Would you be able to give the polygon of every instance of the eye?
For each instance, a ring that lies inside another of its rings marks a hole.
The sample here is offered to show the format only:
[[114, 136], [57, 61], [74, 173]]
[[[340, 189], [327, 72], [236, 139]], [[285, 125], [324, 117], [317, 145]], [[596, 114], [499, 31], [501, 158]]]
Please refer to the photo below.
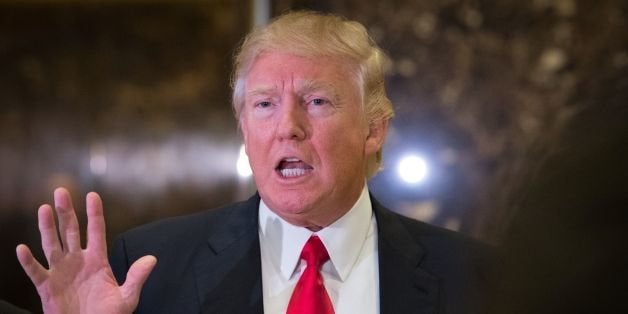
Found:
[[311, 104], [315, 106], [321, 106], [326, 104], [329, 102], [325, 99], [321, 98], [315, 98], [311, 100], [310, 103]]
[[328, 116], [332, 114], [336, 111], [337, 107], [335, 103], [326, 98], [316, 97], [312, 97], [307, 102], [306, 107], [309, 114], [314, 117], [324, 117]]
[[253, 106], [251, 112], [253, 117], [260, 118], [267, 118], [271, 116], [276, 110], [276, 103], [271, 99], [267, 100], [256, 100], [252, 102]]
[[257, 103], [256, 102], [255, 107], [262, 108], [267, 108], [272, 106], [272, 103], [269, 101], [262, 101]]

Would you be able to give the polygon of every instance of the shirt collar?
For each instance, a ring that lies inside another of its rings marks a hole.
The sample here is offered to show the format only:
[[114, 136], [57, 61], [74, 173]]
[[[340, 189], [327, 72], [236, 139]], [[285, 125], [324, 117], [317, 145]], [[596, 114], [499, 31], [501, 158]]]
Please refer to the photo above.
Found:
[[[352, 208], [344, 215], [332, 224], [316, 233], [324, 244], [329, 254], [333, 266], [342, 281], [348, 277], [361, 251], [372, 222], [372, 208], [366, 184], [358, 199]], [[306, 228], [292, 225], [284, 220], [276, 214], [261, 200], [259, 210], [260, 244], [270, 251], [270, 257], [274, 266], [278, 268], [284, 278], [288, 279], [293, 275], [298, 264], [301, 251], [306, 242], [314, 232]]]

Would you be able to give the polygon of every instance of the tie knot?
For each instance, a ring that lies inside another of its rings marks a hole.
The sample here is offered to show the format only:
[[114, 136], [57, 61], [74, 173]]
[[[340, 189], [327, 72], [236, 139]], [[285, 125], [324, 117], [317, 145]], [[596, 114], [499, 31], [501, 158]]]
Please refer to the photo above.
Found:
[[312, 235], [308, 240], [304, 246], [300, 256], [306, 261], [308, 267], [313, 267], [318, 270], [322, 264], [329, 260], [329, 256], [327, 251], [324, 245], [320, 239], [316, 235]]

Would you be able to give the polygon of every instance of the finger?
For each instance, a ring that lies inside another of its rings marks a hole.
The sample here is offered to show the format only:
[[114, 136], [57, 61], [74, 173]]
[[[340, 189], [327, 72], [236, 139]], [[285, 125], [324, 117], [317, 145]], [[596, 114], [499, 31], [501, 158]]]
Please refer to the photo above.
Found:
[[57, 188], [54, 192], [55, 207], [59, 221], [59, 232], [64, 250], [70, 252], [75, 252], [81, 250], [80, 237], [78, 222], [71, 199], [69, 192], [64, 188]]
[[106, 229], [103, 211], [102, 201], [100, 197], [97, 193], [92, 192], [87, 194], [86, 199], [86, 206], [88, 222], [87, 227], [87, 249], [96, 253], [101, 257], [106, 258], [107, 247], [106, 244]]
[[121, 291], [127, 302], [133, 308], [137, 305], [142, 287], [153, 269], [157, 263], [157, 259], [150, 254], [139, 259], [132, 264], [127, 274], [125, 283], [120, 287]]
[[51, 264], [53, 256], [58, 252], [61, 252], [62, 249], [60, 244], [54, 219], [53, 212], [51, 206], [46, 204], [41, 206], [38, 211], [38, 225], [40, 233], [41, 238], [42, 248], [47, 259], [49, 264]]
[[47, 271], [34, 257], [32, 253], [28, 247], [23, 244], [19, 244], [16, 249], [16, 254], [19, 262], [27, 275], [31, 280], [35, 286], [39, 286], [41, 283], [47, 279]]

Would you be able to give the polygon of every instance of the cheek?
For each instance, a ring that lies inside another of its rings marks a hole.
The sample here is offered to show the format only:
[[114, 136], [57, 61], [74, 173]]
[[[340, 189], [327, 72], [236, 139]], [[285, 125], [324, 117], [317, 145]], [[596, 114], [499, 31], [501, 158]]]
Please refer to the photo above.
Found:
[[245, 151], [251, 162], [255, 161], [252, 156], [255, 156], [257, 150], [256, 143], [257, 143], [255, 131], [255, 127], [250, 125], [250, 124], [245, 117], [242, 117], [240, 128], [241, 128], [243, 138], [245, 146]]
[[270, 143], [269, 138], [272, 138], [270, 133], [267, 128], [259, 127], [253, 125], [249, 124], [242, 127], [245, 149], [251, 163], [254, 164], [262, 162], [268, 156], [269, 156], [268, 152], [270, 149]]
[[244, 141], [245, 145], [245, 149], [248, 156], [252, 161], [258, 159], [259, 156], [264, 154], [261, 154], [261, 150], [262, 146], [260, 142], [260, 139], [256, 138], [257, 134], [248, 134], [250, 135], [246, 136]]
[[[316, 146], [322, 159], [326, 160], [341, 168], [340, 171], [347, 170], [354, 164], [359, 165], [364, 156], [366, 135], [356, 126], [354, 129], [345, 127], [336, 128], [332, 127], [327, 128], [316, 141]], [[349, 123], [346, 125], [352, 125]]]

